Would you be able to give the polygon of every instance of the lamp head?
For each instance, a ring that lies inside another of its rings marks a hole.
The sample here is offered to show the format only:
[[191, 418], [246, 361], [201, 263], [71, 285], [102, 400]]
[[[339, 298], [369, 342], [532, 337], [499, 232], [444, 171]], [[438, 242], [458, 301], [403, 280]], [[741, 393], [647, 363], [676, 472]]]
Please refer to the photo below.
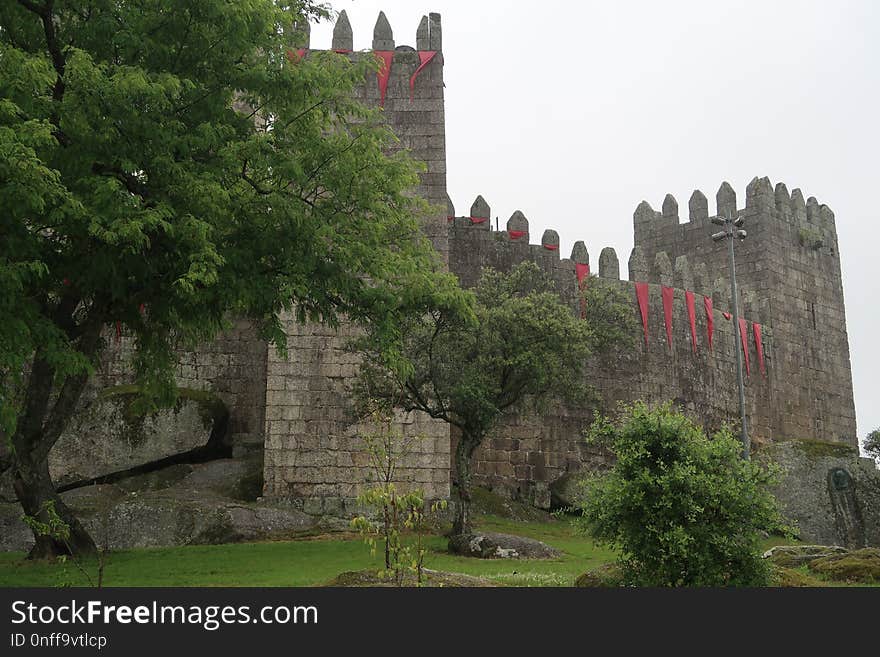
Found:
[[712, 234], [712, 239], [717, 242], [723, 239], [728, 235], [725, 231], [721, 231], [716, 233]]

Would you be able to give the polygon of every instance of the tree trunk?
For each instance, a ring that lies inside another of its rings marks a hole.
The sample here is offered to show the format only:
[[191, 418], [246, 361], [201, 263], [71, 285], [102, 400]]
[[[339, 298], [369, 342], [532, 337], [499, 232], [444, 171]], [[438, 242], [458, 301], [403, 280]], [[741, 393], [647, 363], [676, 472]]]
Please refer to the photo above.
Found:
[[471, 458], [479, 442], [474, 440], [463, 434], [456, 447], [455, 458], [458, 495], [458, 502], [451, 535], [456, 536], [468, 534], [472, 532], [470, 515], [471, 492], [470, 488], [471, 480]]
[[[49, 473], [48, 456], [72, 416], [88, 379], [88, 372], [82, 372], [68, 376], [60, 386], [56, 385], [56, 373], [42, 353], [38, 352], [33, 360], [23, 411], [19, 416], [16, 430], [12, 442], [13, 483], [16, 495], [26, 516], [33, 518], [39, 527], [31, 527], [35, 538], [35, 544], [29, 555], [30, 559], [51, 558], [67, 554], [79, 556], [97, 553], [94, 541], [74, 514], [58, 495]], [[94, 357], [100, 341], [100, 323], [93, 323], [83, 334], [80, 351], [89, 357]]]
[[[34, 530], [35, 544], [28, 556], [31, 559], [50, 559], [61, 555], [72, 554], [79, 556], [95, 554], [97, 550], [95, 543], [78, 519], [57, 493], [49, 473], [48, 458], [43, 458], [38, 462], [30, 462], [27, 458], [17, 459], [14, 486], [16, 496], [21, 504], [25, 514], [43, 525], [51, 525], [59, 519], [68, 527], [48, 534]], [[52, 506], [57, 517], [53, 519]]]

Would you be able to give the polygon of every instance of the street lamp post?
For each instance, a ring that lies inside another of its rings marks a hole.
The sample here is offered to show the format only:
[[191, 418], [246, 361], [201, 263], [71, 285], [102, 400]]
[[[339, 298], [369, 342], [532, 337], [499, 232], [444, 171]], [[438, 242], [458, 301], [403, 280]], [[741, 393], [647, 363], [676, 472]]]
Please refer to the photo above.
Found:
[[750, 458], [750, 443], [747, 426], [743, 370], [743, 356], [740, 345], [743, 341], [739, 319], [738, 296], [735, 265], [734, 244], [735, 239], [744, 240], [748, 234], [742, 228], [744, 221], [742, 217], [733, 219], [729, 213], [726, 218], [718, 217], [711, 218], [712, 223], [722, 226], [722, 230], [712, 235], [713, 241], [727, 240], [730, 272], [735, 344], [734, 349], [736, 359], [741, 427], [742, 457], [747, 460]]

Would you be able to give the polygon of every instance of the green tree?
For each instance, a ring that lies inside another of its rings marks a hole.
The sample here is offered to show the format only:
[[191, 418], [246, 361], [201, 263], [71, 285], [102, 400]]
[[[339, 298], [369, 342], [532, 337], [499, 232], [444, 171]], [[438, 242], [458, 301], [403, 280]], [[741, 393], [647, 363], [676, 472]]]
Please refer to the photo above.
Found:
[[552, 283], [534, 263], [522, 263], [506, 275], [486, 268], [474, 292], [475, 316], [440, 310], [411, 318], [401, 327], [402, 339], [399, 362], [390, 365], [378, 346], [382, 341], [371, 335], [356, 344], [367, 356], [359, 381], [361, 399], [390, 399], [407, 411], [418, 410], [454, 426], [460, 435], [454, 453], [458, 501], [453, 526], [453, 536], [470, 534], [471, 471], [473, 454], [506, 412], [530, 406], [539, 408], [553, 398], [583, 401], [587, 392], [584, 373], [596, 345], [606, 349], [624, 339], [631, 308], [595, 278], [587, 285], [586, 320], [579, 319], [572, 309], [562, 302]]
[[398, 314], [437, 304], [456, 303], [456, 288], [419, 232], [417, 218], [427, 208], [411, 193], [418, 169], [405, 154], [386, 156], [395, 139], [376, 113], [352, 100], [352, 91], [375, 64], [370, 57], [354, 64], [334, 53], [314, 53], [301, 62], [287, 55], [296, 42], [295, 23], [327, 14], [326, 9], [309, 1], [283, 3], [270, 0], [19, 0], [0, 3], [0, 318], [0, 431], [5, 437], [0, 467], [12, 469], [17, 497], [27, 515], [45, 524], [48, 501], [71, 530], [66, 543], [38, 534], [32, 556], [94, 551], [94, 542], [54, 490], [46, 458], [67, 424], [99, 358], [108, 327], [121, 327], [135, 339], [134, 366], [148, 406], [172, 402], [174, 347], [212, 339], [233, 316], [251, 318], [264, 337], [285, 349], [280, 314], [291, 311], [298, 320], [336, 324], [343, 318], [371, 324], [381, 339], [394, 339]]
[[668, 405], [652, 408], [640, 402], [625, 408], [617, 421], [599, 418], [589, 430], [589, 440], [608, 447], [617, 458], [610, 472], [587, 482], [582, 513], [583, 528], [594, 538], [621, 550], [620, 564], [627, 582], [644, 586], [760, 586], [769, 584], [770, 566], [761, 556], [759, 541], [762, 532], [788, 532], [779, 513], [776, 501], [768, 489], [775, 471], [741, 458], [741, 446], [727, 427], [708, 437], [695, 423]]
[[863, 447], [866, 453], [880, 464], [880, 427], [868, 433], [863, 444]]

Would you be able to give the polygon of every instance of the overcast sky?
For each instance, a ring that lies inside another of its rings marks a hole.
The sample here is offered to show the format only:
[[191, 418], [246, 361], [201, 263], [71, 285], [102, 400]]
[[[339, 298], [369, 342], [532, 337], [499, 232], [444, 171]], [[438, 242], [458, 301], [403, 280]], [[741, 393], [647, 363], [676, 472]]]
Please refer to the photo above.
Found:
[[[695, 187], [704, 191], [714, 213], [714, 195], [723, 180], [731, 182], [743, 207], [747, 182], [757, 175], [801, 189], [835, 211], [843, 271], [859, 437], [880, 426], [878, 390], [880, 301], [876, 294], [880, 256], [880, 165], [880, 3], [870, 0], [802, 1], [616, 1], [330, 0], [335, 11], [346, 9], [353, 27], [355, 49], [370, 49], [375, 18], [384, 9], [398, 45], [415, 45], [415, 31], [423, 13], [442, 13], [446, 94], [448, 191], [459, 215], [467, 214], [475, 195], [483, 194], [502, 225], [517, 208], [527, 215], [534, 240], [548, 227], [559, 231], [565, 257], [574, 241], [584, 239], [595, 263], [603, 246], [615, 246], [623, 269], [633, 242], [632, 213], [643, 198], [658, 210], [666, 193], [673, 193], [686, 217], [687, 201]], [[313, 26], [312, 47], [329, 48], [331, 25]]]

